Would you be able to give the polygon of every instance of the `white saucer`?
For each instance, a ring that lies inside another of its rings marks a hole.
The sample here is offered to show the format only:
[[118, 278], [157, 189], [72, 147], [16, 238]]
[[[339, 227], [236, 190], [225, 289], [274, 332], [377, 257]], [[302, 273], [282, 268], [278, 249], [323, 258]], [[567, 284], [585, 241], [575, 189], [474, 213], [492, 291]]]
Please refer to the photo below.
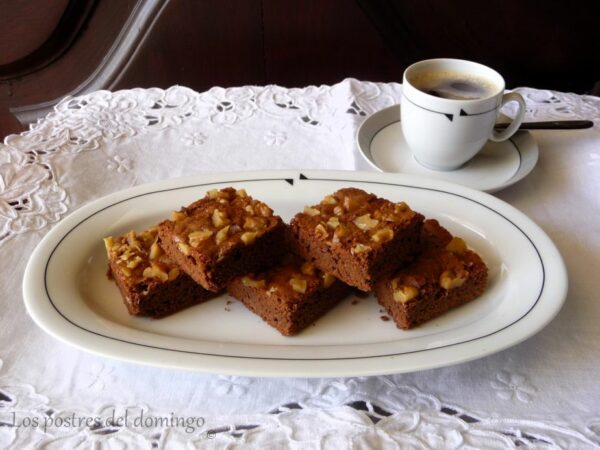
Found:
[[436, 171], [425, 168], [416, 161], [409, 150], [403, 136], [400, 121], [400, 105], [394, 105], [375, 113], [366, 119], [360, 127], [357, 134], [357, 143], [361, 154], [372, 167], [383, 172], [401, 173], [419, 175], [449, 181], [487, 192], [495, 192], [518, 182], [531, 172], [537, 163], [539, 152], [537, 144], [531, 134], [526, 131], [519, 131], [508, 140], [500, 143], [488, 142], [482, 151], [460, 168], [452, 171]]

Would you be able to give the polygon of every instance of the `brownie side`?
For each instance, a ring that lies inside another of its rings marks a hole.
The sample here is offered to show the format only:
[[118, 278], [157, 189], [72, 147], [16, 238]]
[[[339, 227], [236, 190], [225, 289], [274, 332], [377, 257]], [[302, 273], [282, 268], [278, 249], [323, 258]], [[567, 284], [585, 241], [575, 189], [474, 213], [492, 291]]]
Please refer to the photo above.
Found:
[[371, 291], [376, 280], [392, 272], [413, 259], [420, 246], [420, 236], [423, 219], [422, 215], [413, 211], [403, 202], [396, 204], [354, 188], [346, 188], [326, 197], [317, 205], [308, 207], [292, 219], [291, 228], [296, 242], [295, 250], [306, 259], [313, 260], [320, 269], [333, 274], [346, 283], [364, 291]]
[[375, 286], [375, 293], [379, 303], [385, 308], [399, 328], [407, 329], [415, 327], [448, 311], [475, 299], [484, 292], [487, 282], [487, 267], [478, 255], [452, 240], [445, 249], [434, 249], [425, 252], [411, 265], [390, 276], [381, 279]]
[[337, 304], [351, 292], [352, 288], [330, 275], [320, 272], [310, 263], [303, 263], [292, 257], [292, 262], [288, 261], [266, 272], [240, 277], [229, 283], [227, 288], [230, 295], [239, 300], [249, 309], [282, 334], [288, 336], [295, 335], [314, 322]]
[[158, 227], [161, 244], [166, 252], [189, 276], [206, 289], [216, 292], [220, 291], [234, 277], [268, 267], [278, 262], [285, 250], [285, 225], [279, 216], [274, 215], [272, 210], [265, 204], [248, 196], [245, 191], [226, 188], [219, 191], [212, 190], [202, 199], [174, 213], [171, 220], [163, 221]]
[[129, 313], [133, 315], [148, 316], [156, 318], [163, 317], [214, 297], [215, 294], [204, 289], [185, 274], [181, 272], [175, 264], [164, 253], [158, 242], [157, 229], [153, 228], [138, 234], [131, 230], [126, 236], [105, 238], [105, 243], [109, 260], [109, 273], [116, 283]]

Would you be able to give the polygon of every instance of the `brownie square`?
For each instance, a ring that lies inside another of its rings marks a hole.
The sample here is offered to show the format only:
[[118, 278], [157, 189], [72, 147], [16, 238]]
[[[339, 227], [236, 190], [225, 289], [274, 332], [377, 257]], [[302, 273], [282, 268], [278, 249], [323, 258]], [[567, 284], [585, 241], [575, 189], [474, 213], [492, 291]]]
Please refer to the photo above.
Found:
[[231, 279], [243, 274], [261, 270], [278, 262], [285, 251], [285, 225], [279, 216], [274, 215], [272, 209], [262, 202], [252, 198], [242, 189], [225, 188], [221, 190], [210, 190], [205, 197], [178, 211], [173, 213], [172, 218], [159, 224], [159, 234], [162, 246], [169, 257], [194, 280], [208, 290], [217, 292], [224, 288]]
[[157, 229], [152, 228], [139, 234], [131, 230], [127, 235], [115, 238], [109, 237], [104, 239], [106, 249], [109, 262], [109, 274], [115, 281], [120, 291], [128, 311], [132, 315], [149, 316], [155, 318], [163, 317], [214, 297], [214, 293], [204, 289], [178, 268], [164, 253], [158, 242]]
[[313, 263], [307, 262], [296, 256], [289, 254], [282, 264], [262, 273], [246, 275], [233, 280], [227, 287], [228, 292], [282, 334], [288, 336], [296, 334], [314, 322], [323, 315], [351, 292], [352, 288], [332, 276], [317, 269]]
[[318, 205], [307, 207], [292, 219], [291, 227], [296, 243], [295, 251], [308, 260], [312, 260], [319, 269], [332, 274], [346, 283], [363, 291], [371, 291], [377, 279], [391, 272], [412, 259], [418, 249], [423, 216], [412, 210], [404, 202], [395, 203], [355, 188], [345, 188], [325, 197]]
[[383, 306], [399, 328], [406, 329], [412, 328], [441, 315], [449, 310], [462, 305], [480, 296], [485, 289], [487, 281], [487, 266], [475, 252], [468, 250], [464, 241], [452, 236], [435, 221], [426, 221], [423, 234], [423, 251], [417, 258], [415, 262], [378, 281], [375, 287], [375, 293], [379, 303]]

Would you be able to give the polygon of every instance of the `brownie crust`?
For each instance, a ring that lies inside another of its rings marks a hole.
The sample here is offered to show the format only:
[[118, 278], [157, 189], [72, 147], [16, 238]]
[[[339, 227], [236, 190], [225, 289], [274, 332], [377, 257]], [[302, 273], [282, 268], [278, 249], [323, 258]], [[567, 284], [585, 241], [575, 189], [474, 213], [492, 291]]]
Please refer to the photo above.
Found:
[[424, 216], [410, 209], [404, 202], [394, 203], [354, 188], [345, 188], [325, 197], [319, 204], [306, 208], [292, 219], [291, 228], [295, 241], [295, 250], [303, 257], [314, 262], [319, 269], [332, 274], [346, 283], [366, 292], [372, 290], [376, 281], [412, 260], [419, 247], [421, 228]]
[[173, 213], [171, 220], [162, 221], [158, 228], [162, 247], [172, 260], [194, 280], [208, 290], [215, 292], [222, 290], [230, 280], [240, 275], [259, 270], [277, 263], [285, 251], [285, 225], [279, 216], [274, 215], [272, 209], [262, 202], [253, 199], [242, 190], [226, 188], [219, 191], [215, 190], [211, 191], [202, 199]]
[[414, 263], [389, 276], [384, 277], [375, 285], [375, 293], [379, 303], [383, 306], [399, 328], [410, 329], [441, 315], [450, 310], [473, 300], [484, 292], [487, 282], [487, 266], [475, 252], [467, 249], [461, 238], [453, 238], [444, 248], [430, 247], [422, 253]]
[[227, 288], [230, 295], [242, 302], [245, 306], [282, 334], [288, 336], [295, 335], [314, 322], [337, 304], [351, 292], [352, 288], [329, 274], [321, 272], [311, 263], [305, 262], [297, 257], [288, 255], [284, 263], [265, 272], [243, 276], [232, 281]]
[[161, 318], [214, 297], [214, 293], [204, 289], [179, 269], [165, 254], [159, 244], [156, 227], [138, 234], [131, 230], [127, 235], [116, 238], [109, 237], [104, 240], [109, 261], [109, 275], [116, 282], [129, 314], [157, 318]]

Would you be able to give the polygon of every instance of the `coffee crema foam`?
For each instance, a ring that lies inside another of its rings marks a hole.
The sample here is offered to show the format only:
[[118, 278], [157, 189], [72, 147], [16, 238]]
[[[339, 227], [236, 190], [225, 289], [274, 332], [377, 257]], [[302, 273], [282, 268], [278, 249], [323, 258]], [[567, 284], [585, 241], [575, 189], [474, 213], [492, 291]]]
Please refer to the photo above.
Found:
[[425, 71], [414, 74], [410, 77], [409, 82], [416, 88], [421, 91], [434, 96], [447, 99], [464, 100], [473, 100], [488, 97], [494, 94], [498, 91], [498, 86], [487, 78], [480, 76], [462, 72], [446, 70], [436, 70], [434, 71]]

